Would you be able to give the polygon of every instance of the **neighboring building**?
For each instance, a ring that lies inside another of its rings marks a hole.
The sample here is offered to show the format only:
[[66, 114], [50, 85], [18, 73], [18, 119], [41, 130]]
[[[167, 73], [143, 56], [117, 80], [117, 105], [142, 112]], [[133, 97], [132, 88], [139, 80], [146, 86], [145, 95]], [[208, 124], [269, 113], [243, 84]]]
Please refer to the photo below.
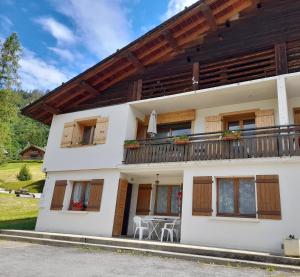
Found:
[[42, 148], [35, 145], [29, 144], [28, 146], [23, 149], [20, 153], [20, 156], [21, 160], [43, 160], [45, 152], [46, 151]]
[[[23, 114], [42, 122], [51, 125], [44, 165], [47, 177], [37, 223], [36, 230], [107, 236], [132, 235], [132, 219], [134, 215], [181, 215], [181, 243], [262, 251], [280, 252], [283, 239], [290, 235], [300, 236], [300, 184], [300, 128], [300, 2], [289, 0], [258, 1], [250, 0], [209, 0], [198, 2], [96, 65], [41, 98], [23, 109]], [[157, 111], [158, 134], [155, 139], [148, 139], [146, 133], [150, 115], [153, 110]], [[189, 141], [185, 144], [177, 144], [167, 136], [188, 135]], [[136, 148], [124, 148], [124, 140], [140, 139]], [[182, 191], [182, 207], [178, 202]], [[159, 185], [155, 183], [158, 173]]]

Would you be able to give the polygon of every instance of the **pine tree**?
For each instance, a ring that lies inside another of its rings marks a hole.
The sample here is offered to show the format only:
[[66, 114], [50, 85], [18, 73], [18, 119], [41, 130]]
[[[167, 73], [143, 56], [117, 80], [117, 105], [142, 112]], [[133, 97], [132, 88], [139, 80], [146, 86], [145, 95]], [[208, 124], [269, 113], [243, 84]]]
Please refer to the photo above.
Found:
[[0, 53], [0, 89], [11, 89], [14, 87], [19, 87], [19, 77], [18, 72], [19, 66], [19, 62], [21, 55], [21, 48], [20, 43], [18, 37], [16, 33], [12, 33], [4, 42], [1, 46]]

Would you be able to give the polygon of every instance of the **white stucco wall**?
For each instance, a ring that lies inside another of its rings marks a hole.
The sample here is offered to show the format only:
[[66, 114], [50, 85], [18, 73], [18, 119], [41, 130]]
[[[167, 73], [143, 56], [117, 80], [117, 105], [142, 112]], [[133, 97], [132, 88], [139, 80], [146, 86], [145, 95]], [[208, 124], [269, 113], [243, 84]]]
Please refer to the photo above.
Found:
[[[299, 165], [300, 167], [300, 160], [296, 163], [291, 162], [293, 159], [277, 162], [262, 162], [250, 160], [236, 161], [225, 161], [218, 164], [212, 162], [184, 170], [183, 197], [181, 239], [182, 243], [230, 248], [242, 249], [280, 253], [281, 251], [281, 244], [288, 235], [293, 234], [300, 238], [300, 218], [299, 214], [300, 206], [300, 188], [299, 184], [300, 176]], [[270, 174], [278, 174], [280, 181], [280, 190], [281, 202], [282, 220], [266, 220], [227, 218], [216, 217], [216, 184], [215, 179], [213, 185], [213, 217], [192, 216], [192, 198], [193, 176], [212, 176], [216, 177], [233, 176], [254, 176], [259, 174], [265, 175]]]
[[[79, 171], [54, 173], [50, 173], [47, 178], [41, 201], [41, 207], [38, 218], [36, 228], [37, 231], [59, 232], [66, 233], [82, 234], [102, 236], [106, 236], [110, 237], [112, 235], [112, 231], [114, 216], [117, 193], [120, 175], [119, 171], [111, 170], [94, 170], [92, 171]], [[68, 182], [65, 194], [63, 210], [61, 211], [54, 211], [50, 210], [51, 203], [55, 182], [57, 180], [90, 180], [92, 179], [104, 179], [104, 182], [101, 203], [100, 212], [72, 211], [68, 211], [71, 196], [72, 188], [71, 182]]]

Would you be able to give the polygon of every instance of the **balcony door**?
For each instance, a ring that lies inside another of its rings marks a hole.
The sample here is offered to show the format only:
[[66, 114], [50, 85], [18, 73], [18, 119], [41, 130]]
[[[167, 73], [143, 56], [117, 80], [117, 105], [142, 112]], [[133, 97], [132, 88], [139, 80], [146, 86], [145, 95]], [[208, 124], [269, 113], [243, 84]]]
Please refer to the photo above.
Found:
[[225, 130], [236, 131], [243, 129], [252, 129], [256, 127], [255, 120], [255, 114], [253, 113], [249, 113], [251, 114], [245, 114], [233, 115], [226, 117], [224, 117], [224, 128]]

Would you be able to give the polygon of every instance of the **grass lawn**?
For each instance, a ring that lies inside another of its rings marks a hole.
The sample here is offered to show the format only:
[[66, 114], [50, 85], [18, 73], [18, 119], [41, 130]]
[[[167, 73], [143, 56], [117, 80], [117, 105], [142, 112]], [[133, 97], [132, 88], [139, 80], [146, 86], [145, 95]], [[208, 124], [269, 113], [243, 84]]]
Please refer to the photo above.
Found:
[[[42, 192], [43, 187], [44, 183], [45, 175], [41, 170], [42, 162], [36, 161], [22, 161], [18, 162], [10, 162], [0, 166], [0, 187], [1, 187], [7, 190], [11, 189], [14, 190], [21, 188], [27, 189], [33, 193]], [[32, 175], [32, 180], [28, 181], [19, 181], [16, 176], [24, 163], [27, 165]]]
[[27, 198], [21, 198], [17, 197], [13, 194], [6, 194], [0, 193], [0, 229], [15, 229], [34, 230], [39, 207], [39, 199]]

